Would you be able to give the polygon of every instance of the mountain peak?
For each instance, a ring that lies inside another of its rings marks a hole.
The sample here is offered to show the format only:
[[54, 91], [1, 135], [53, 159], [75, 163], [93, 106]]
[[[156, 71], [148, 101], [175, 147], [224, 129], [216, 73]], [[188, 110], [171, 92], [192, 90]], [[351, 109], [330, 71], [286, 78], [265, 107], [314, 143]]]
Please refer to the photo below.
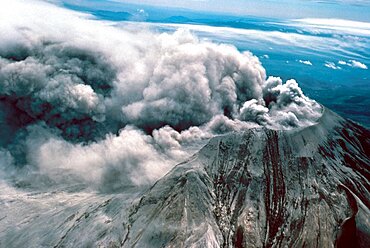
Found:
[[262, 128], [215, 137], [187, 162], [180, 164], [155, 184], [133, 209], [130, 216], [129, 232], [124, 243], [128, 247], [164, 246], [169, 247], [187, 246], [204, 247], [295, 247], [310, 246], [329, 247], [335, 244], [339, 247], [351, 242], [363, 247], [368, 243], [370, 225], [363, 216], [369, 216], [369, 172], [370, 156], [367, 150], [370, 144], [370, 136], [368, 131], [340, 117], [326, 109], [318, 124], [298, 130], [279, 131]]

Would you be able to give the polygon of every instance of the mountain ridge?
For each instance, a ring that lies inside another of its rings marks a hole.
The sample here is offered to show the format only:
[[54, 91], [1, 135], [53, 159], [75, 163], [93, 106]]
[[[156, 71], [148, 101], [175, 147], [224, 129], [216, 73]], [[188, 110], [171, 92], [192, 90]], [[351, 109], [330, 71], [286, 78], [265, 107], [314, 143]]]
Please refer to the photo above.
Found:
[[[273, 130], [265, 128], [255, 128], [214, 137], [202, 148], [190, 158], [176, 166], [152, 186], [139, 188], [129, 187], [118, 192], [108, 193], [54, 191], [50, 192], [11, 192], [0, 197], [0, 202], [3, 211], [0, 217], [0, 247], [71, 247], [271, 247], [368, 247], [370, 234], [369, 211], [370, 188], [369, 177], [370, 153], [370, 131], [325, 109], [322, 116], [315, 125], [301, 129], [285, 130]], [[1, 185], [5, 193], [9, 190]]]
[[[356, 241], [361, 248], [368, 243], [369, 225], [365, 219], [355, 217], [361, 214], [368, 217], [369, 211], [369, 181], [360, 173], [368, 173], [369, 155], [357, 158], [350, 156], [357, 151], [350, 142], [360, 142], [348, 132], [347, 136], [353, 138], [346, 140], [338, 137], [347, 129], [339, 129], [345, 125], [353, 125], [350, 130], [356, 130], [356, 124], [346, 121], [327, 109], [317, 125], [298, 130], [290, 131], [269, 130], [265, 128], [246, 130], [242, 135], [234, 133], [214, 138], [190, 160], [177, 166], [163, 178], [156, 183], [135, 208], [130, 217], [133, 222], [130, 233], [135, 233], [132, 238], [127, 238], [124, 247], [145, 247], [150, 240], [156, 240], [158, 247], [254, 247], [309, 246], [330, 247], [337, 243], [338, 248], [344, 241], [347, 234], [339, 235], [340, 231], [349, 233], [348, 228], [341, 228], [349, 218], [355, 219], [357, 234], [352, 237], [351, 242]], [[346, 153], [334, 153], [342, 148]], [[343, 164], [352, 160], [355, 164]], [[136, 220], [140, 223], [136, 229]], [[365, 140], [368, 144], [370, 135]], [[327, 137], [322, 140], [317, 138]], [[337, 140], [337, 144], [332, 143]]]

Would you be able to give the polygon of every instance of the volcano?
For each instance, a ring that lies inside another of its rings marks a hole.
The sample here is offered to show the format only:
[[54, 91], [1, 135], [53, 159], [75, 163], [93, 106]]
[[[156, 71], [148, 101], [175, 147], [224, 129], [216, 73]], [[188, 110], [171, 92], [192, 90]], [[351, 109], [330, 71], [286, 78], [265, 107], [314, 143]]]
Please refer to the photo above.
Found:
[[359, 247], [366, 247], [369, 243], [369, 209], [370, 203], [369, 198], [370, 132], [353, 123], [342, 119], [327, 109], [318, 124], [301, 130], [279, 131], [264, 129], [251, 129], [241, 133], [234, 133], [212, 139], [208, 144], [189, 160], [179, 165], [153, 186], [131, 213], [125, 245], [143, 247], [153, 244], [157, 247], [328, 247], [347, 247], [355, 244]]
[[66, 190], [60, 191], [2, 195], [0, 222], [0, 247], [7, 247], [101, 247], [350, 247], [367, 247], [370, 243], [370, 171], [370, 131], [337, 115], [328, 109], [324, 109], [323, 114], [316, 125], [292, 130], [275, 130], [264, 128], [255, 128], [214, 137], [198, 152], [184, 162], [179, 164], [149, 188], [126, 187], [124, 191], [110, 194], [79, 193]]
[[119, 3], [106, 9], [102, 1], [85, 1], [86, 8], [75, 8], [60, 1], [12, 0], [0, 7], [0, 248], [81, 247], [370, 247], [370, 172], [370, 131], [322, 106], [319, 102], [348, 118], [368, 126], [368, 58], [370, 30], [368, 23], [336, 19], [276, 19], [221, 15], [214, 13], [195, 13], [151, 6], [119, 7]]

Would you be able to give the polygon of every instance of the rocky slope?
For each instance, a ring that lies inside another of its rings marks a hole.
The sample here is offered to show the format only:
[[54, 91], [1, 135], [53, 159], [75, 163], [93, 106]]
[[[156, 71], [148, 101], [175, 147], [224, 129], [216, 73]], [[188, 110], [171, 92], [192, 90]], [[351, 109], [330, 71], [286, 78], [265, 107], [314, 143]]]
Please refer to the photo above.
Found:
[[370, 247], [370, 131], [342, 118], [326, 109], [318, 124], [307, 128], [288, 131], [281, 131], [266, 129], [252, 129], [239, 133], [233, 133], [211, 139], [209, 143], [187, 161], [178, 165], [150, 188], [128, 189], [124, 192], [113, 194], [78, 193], [65, 191], [29, 193], [12, 192], [0, 195], [0, 247], [189, 247], [349, 247]]
[[123, 243], [124, 247], [334, 247], [360, 246], [368, 248], [370, 231], [370, 192], [369, 175], [370, 157], [370, 132], [350, 122], [345, 121], [327, 109], [318, 124], [301, 130], [287, 131], [279, 131], [263, 129], [253, 129], [214, 138], [197, 154], [188, 161], [179, 165], [152, 187], [132, 210], [130, 216], [127, 235]]

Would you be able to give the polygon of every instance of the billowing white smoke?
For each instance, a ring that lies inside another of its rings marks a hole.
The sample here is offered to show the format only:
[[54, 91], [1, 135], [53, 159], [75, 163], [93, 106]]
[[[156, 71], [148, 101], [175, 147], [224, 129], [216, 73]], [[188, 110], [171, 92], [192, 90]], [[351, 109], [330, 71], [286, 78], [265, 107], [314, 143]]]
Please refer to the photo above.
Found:
[[32, 168], [58, 182], [52, 175], [57, 170], [64, 170], [98, 187], [103, 184], [112, 189], [128, 184], [143, 184], [155, 180], [177, 162], [189, 155], [186, 148], [216, 134], [262, 126], [278, 129], [287, 129], [312, 125], [321, 115], [320, 105], [304, 96], [294, 79], [283, 83], [280, 78], [268, 77], [258, 58], [247, 52], [240, 53], [234, 46], [212, 43], [200, 40], [186, 30], [179, 30], [172, 34], [135, 30], [135, 24], [118, 28], [109, 23], [91, 19], [86, 15], [70, 11], [42, 2], [16, 0], [1, 6], [0, 17], [0, 127], [2, 152], [7, 158], [0, 160], [0, 167], [19, 167]]

